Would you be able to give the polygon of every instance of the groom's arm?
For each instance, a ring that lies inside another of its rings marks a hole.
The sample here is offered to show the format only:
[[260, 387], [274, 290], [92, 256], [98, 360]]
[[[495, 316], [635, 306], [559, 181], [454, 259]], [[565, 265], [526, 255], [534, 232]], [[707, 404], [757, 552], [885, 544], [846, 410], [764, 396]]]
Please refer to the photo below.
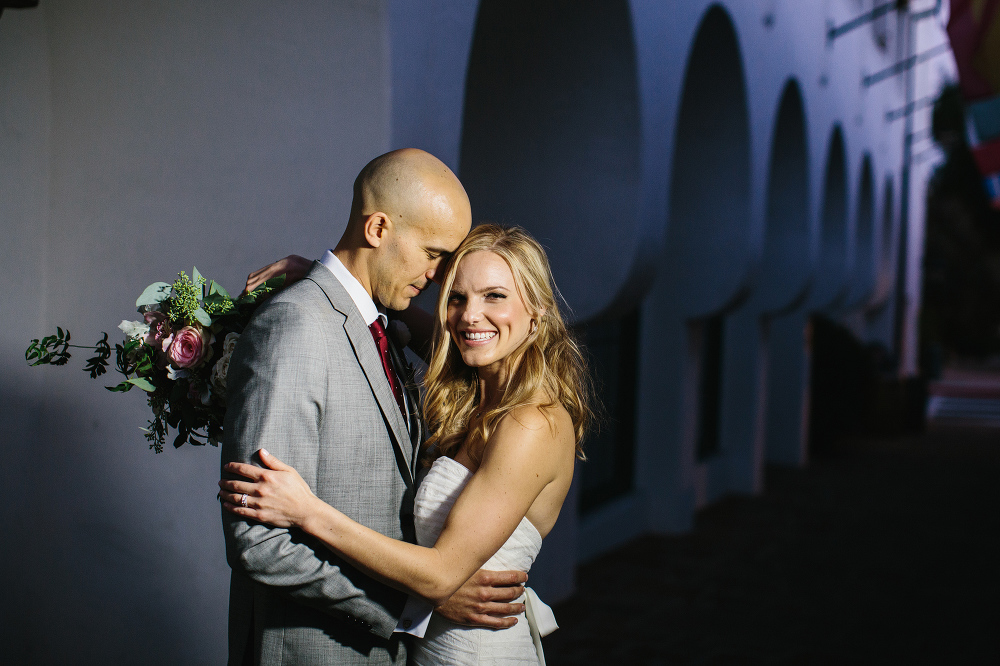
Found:
[[[228, 379], [228, 404], [222, 462], [252, 462], [253, 453], [261, 447], [296, 466], [307, 481], [313, 481], [319, 443], [320, 405], [324, 404], [327, 366], [325, 335], [304, 307], [284, 301], [262, 306], [241, 339], [231, 361]], [[290, 597], [297, 602], [350, 621], [385, 639], [391, 635], [403, 603], [403, 596], [364, 577], [364, 584], [370, 593], [356, 585], [353, 579], [362, 576], [355, 571], [337, 566], [338, 560], [323, 548], [310, 545], [302, 533], [248, 522], [223, 510], [227, 555], [231, 568]]]

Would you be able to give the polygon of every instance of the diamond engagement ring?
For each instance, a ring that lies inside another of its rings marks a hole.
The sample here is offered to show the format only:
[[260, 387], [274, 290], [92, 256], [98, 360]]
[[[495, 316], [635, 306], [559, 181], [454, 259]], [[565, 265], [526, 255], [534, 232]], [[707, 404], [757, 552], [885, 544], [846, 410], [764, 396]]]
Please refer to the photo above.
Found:
[[245, 507], [247, 506], [248, 496], [245, 492], [244, 495], [243, 493], [240, 501], [241, 505], [241, 506]]

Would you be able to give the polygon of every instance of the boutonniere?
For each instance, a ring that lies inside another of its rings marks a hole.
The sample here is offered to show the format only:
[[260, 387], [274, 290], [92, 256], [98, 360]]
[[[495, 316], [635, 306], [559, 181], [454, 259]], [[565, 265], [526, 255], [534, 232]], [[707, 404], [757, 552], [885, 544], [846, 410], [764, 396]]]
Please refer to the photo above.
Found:
[[412, 363], [407, 360], [404, 350], [412, 338], [411, 332], [405, 323], [399, 320], [390, 320], [387, 330], [387, 334], [399, 351], [399, 355], [404, 364], [401, 374], [406, 385], [412, 388], [416, 386], [415, 375], [415, 370]]
[[389, 336], [400, 349], [404, 348], [408, 345], [412, 338], [411, 332], [405, 323], [397, 319], [393, 319], [389, 323], [387, 332]]

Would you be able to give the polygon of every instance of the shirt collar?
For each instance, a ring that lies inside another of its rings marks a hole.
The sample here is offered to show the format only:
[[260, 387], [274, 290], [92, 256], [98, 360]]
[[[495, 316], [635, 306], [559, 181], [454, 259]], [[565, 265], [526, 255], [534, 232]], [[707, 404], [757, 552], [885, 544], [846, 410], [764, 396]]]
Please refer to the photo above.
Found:
[[387, 326], [387, 316], [378, 309], [370, 295], [357, 279], [344, 265], [331, 250], [327, 250], [319, 261], [323, 265], [329, 269], [349, 294], [368, 327], [378, 318], [382, 321], [383, 326]]

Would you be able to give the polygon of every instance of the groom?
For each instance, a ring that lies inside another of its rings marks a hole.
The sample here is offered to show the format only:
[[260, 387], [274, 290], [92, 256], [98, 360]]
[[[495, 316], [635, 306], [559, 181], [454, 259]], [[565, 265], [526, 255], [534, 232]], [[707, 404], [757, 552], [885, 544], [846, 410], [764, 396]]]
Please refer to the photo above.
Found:
[[[281, 291], [261, 306], [244, 332], [233, 355], [227, 381], [229, 392], [222, 461], [255, 462], [253, 452], [263, 447], [297, 469], [318, 496], [357, 521], [390, 537], [413, 541], [412, 511], [419, 444], [423, 437], [417, 394], [398, 373], [402, 358], [384, 334], [385, 317], [376, 306], [404, 311], [469, 231], [472, 216], [468, 197], [456, 176], [437, 158], [416, 149], [403, 149], [375, 158], [358, 175], [348, 226], [336, 248], [314, 264], [303, 280]], [[410, 630], [413, 599], [359, 572], [302, 532], [259, 525], [223, 511], [227, 555], [232, 571], [229, 626], [230, 664], [406, 664], [406, 649], [399, 630]], [[481, 571], [438, 611], [455, 621], [489, 627], [509, 626], [522, 607], [508, 603], [520, 595], [524, 573]]]

